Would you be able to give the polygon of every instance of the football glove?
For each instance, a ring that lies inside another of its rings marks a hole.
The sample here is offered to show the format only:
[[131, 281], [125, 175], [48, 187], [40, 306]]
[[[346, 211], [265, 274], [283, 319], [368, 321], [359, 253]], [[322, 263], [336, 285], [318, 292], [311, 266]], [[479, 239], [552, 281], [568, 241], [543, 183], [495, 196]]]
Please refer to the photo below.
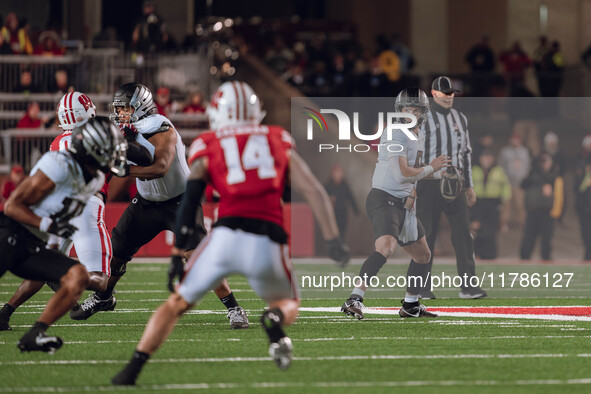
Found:
[[350, 254], [348, 246], [337, 237], [337, 238], [327, 241], [326, 246], [327, 244], [327, 253], [331, 259], [339, 263], [343, 268], [347, 264], [350, 259]]
[[52, 216], [51, 218], [43, 217], [39, 226], [40, 230], [48, 233], [56, 235], [62, 238], [69, 238], [78, 230], [75, 226], [71, 224], [66, 220], [58, 220]]
[[184, 264], [182, 256], [171, 256], [171, 261], [168, 270], [168, 289], [171, 293], [175, 293], [175, 282], [181, 280], [184, 274]]
[[440, 187], [440, 191], [442, 196], [446, 201], [451, 202], [455, 200], [461, 193], [463, 188], [463, 177], [461, 173], [457, 168], [453, 166], [449, 166], [446, 170], [441, 173]]
[[120, 128], [123, 133], [125, 140], [129, 142], [135, 141], [137, 137], [138, 133], [137, 129], [131, 124], [123, 124], [119, 126], [121, 127]]

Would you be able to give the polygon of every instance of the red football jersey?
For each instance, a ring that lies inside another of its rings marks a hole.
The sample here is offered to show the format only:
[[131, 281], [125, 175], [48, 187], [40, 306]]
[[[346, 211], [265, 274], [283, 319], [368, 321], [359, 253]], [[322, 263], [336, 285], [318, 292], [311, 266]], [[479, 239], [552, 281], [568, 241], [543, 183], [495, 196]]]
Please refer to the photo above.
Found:
[[290, 134], [279, 126], [249, 125], [246, 126], [228, 127], [205, 133], [194, 140], [189, 151], [189, 166], [195, 160], [204, 156], [208, 158], [208, 172], [211, 183], [220, 196], [220, 201], [218, 218], [231, 216], [264, 220], [283, 226], [281, 200], [289, 164], [287, 152], [292, 146]]
[[[50, 146], [50, 151], [54, 151], [67, 150], [71, 142], [71, 137], [72, 131], [65, 131], [56, 137], [52, 142]], [[106, 180], [100, 191], [100, 192], [104, 194], [105, 198], [107, 197], [108, 193], [108, 182], [111, 177], [111, 173], [106, 175]]]

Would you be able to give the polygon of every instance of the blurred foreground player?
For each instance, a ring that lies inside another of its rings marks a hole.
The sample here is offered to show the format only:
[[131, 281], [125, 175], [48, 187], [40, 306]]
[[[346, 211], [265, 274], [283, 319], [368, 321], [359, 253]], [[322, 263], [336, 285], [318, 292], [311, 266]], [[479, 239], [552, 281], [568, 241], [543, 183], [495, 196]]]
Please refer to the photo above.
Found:
[[[71, 239], [62, 239], [56, 236], [51, 236], [48, 243], [50, 247], [59, 249], [63, 253], [68, 256], [73, 242], [78, 258], [90, 274], [90, 281], [87, 289], [95, 291], [105, 291], [110, 274], [111, 239], [104, 220], [105, 203], [108, 190], [108, 181], [113, 172], [109, 171], [103, 187], [89, 199], [81, 215], [73, 219], [72, 223], [78, 230], [72, 235]], [[72, 139], [72, 129], [91, 118], [97, 116], [95, 106], [88, 96], [79, 92], [71, 92], [63, 96], [59, 103], [57, 114], [63, 133], [56, 137], [50, 147], [50, 151], [67, 151]], [[45, 282], [25, 280], [10, 300], [0, 311], [0, 330], [10, 330], [9, 320], [14, 310], [28, 300], [43, 287]], [[149, 151], [140, 145], [132, 142], [127, 145], [127, 158], [139, 163], [149, 164], [151, 157]], [[115, 170], [117, 176], [125, 176], [126, 157], [118, 157], [116, 165]], [[71, 316], [76, 317], [79, 313], [79, 308], [86, 309], [86, 304], [81, 305], [76, 304]], [[56, 292], [59, 287], [59, 283], [47, 282], [49, 286]]]
[[[191, 174], [187, 183], [187, 190], [177, 217], [176, 248], [182, 250], [195, 226], [195, 216], [208, 181], [220, 194], [219, 218], [208, 237], [190, 258], [183, 280], [177, 290], [152, 316], [130, 362], [111, 382], [117, 385], [133, 385], [146, 361], [164, 342], [181, 316], [192, 307], [211, 289], [218, 285], [227, 274], [238, 273], [246, 277], [252, 287], [270, 306], [263, 314], [261, 320], [270, 341], [270, 354], [281, 370], [291, 365], [293, 345], [282, 329], [296, 320], [299, 306], [297, 282], [292, 272], [287, 243], [287, 236], [283, 228], [283, 214], [281, 196], [289, 174], [290, 156], [299, 176], [310, 177], [311, 173], [299, 157], [291, 150], [291, 135], [280, 127], [259, 125], [262, 115], [258, 98], [249, 85], [241, 82], [225, 82], [215, 93], [208, 109], [211, 124], [214, 131], [203, 134], [192, 143], [190, 151]], [[327, 197], [327, 204], [317, 206], [327, 218], [330, 214], [325, 209], [332, 211]], [[311, 185], [320, 185], [316, 179]], [[305, 178], [298, 183], [307, 183]], [[333, 215], [332, 223], [336, 226]]]
[[[415, 187], [416, 181], [427, 178], [441, 178], [441, 169], [451, 161], [446, 155], [440, 155], [424, 167], [422, 161], [425, 137], [419, 129], [426, 119], [430, 101], [422, 90], [415, 88], [410, 88], [402, 91], [397, 97], [395, 103], [396, 112], [409, 112], [417, 118], [416, 126], [409, 130], [417, 136], [417, 140], [412, 140], [400, 130], [395, 130], [392, 135], [392, 140], [388, 139], [387, 133], [382, 134], [380, 143], [385, 147], [380, 150], [372, 181], [372, 187], [366, 199], [366, 210], [374, 228], [375, 250], [367, 259], [362, 266], [359, 274], [361, 278], [367, 277], [367, 281], [354, 288], [351, 295], [341, 307], [341, 311], [358, 319], [363, 319], [363, 299], [368, 286], [367, 282], [377, 274], [386, 261], [395, 252], [397, 242], [413, 259], [407, 273], [407, 292], [399, 313], [401, 317], [437, 317], [418, 302], [419, 292], [427, 278], [429, 261], [431, 253], [426, 241], [423, 226], [416, 216], [415, 199], [416, 194]], [[394, 149], [386, 148], [392, 145]]]
[[116, 127], [106, 118], [94, 118], [73, 130], [71, 145], [67, 151], [49, 152], [43, 155], [31, 172], [31, 176], [16, 189], [6, 203], [4, 210], [0, 215], [0, 253], [3, 257], [0, 264], [0, 276], [8, 270], [20, 277], [36, 281], [50, 281], [60, 283], [60, 288], [50, 300], [37, 322], [18, 342], [18, 347], [23, 351], [38, 351], [53, 352], [64, 344], [59, 337], [49, 336], [45, 333], [48, 327], [69, 310], [76, 302], [89, 283], [89, 274], [83, 265], [57, 251], [44, 248], [51, 234], [68, 239], [77, 229], [70, 221], [82, 213], [87, 202], [104, 184], [105, 175], [115, 163], [115, 158], [125, 154], [125, 143]]
[[[148, 166], [134, 165], [129, 166], [129, 175], [138, 177], [136, 181], [138, 192], [122, 215], [112, 233], [112, 247], [111, 273], [106, 290], [95, 292], [86, 299], [77, 313], [70, 314], [72, 318], [83, 320], [100, 311], [114, 310], [117, 301], [113, 295], [114, 289], [121, 276], [125, 274], [127, 264], [143, 245], [147, 244], [159, 233], [166, 230], [173, 230], [176, 213], [185, 191], [186, 181], [189, 171], [185, 155], [185, 147], [178, 132], [167, 117], [157, 114], [151, 91], [144, 85], [136, 83], [124, 84], [115, 94], [111, 107], [111, 119], [115, 121], [123, 131], [127, 140], [137, 142], [147, 148], [153, 155], [153, 162]], [[248, 328], [248, 322], [245, 312], [237, 303], [225, 280], [215, 292], [229, 310], [228, 315], [232, 328]], [[197, 219], [199, 223], [190, 241], [189, 249], [194, 249], [206, 234], [201, 210]]]

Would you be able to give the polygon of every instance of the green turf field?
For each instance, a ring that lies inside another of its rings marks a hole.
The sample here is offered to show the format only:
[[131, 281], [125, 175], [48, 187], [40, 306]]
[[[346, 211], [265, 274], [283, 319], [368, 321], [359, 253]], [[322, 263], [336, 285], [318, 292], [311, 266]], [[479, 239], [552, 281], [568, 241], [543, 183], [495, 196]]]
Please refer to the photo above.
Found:
[[[524, 319], [445, 317], [428, 320], [402, 320], [396, 315], [367, 315], [363, 321], [354, 321], [338, 313], [322, 312], [302, 312], [297, 323], [287, 330], [295, 345], [295, 359], [290, 370], [280, 371], [268, 357], [266, 337], [257, 323], [263, 304], [249, 288], [244, 278], [234, 277], [229, 280], [241, 305], [248, 311], [251, 329], [238, 331], [230, 330], [223, 306], [211, 293], [198, 308], [183, 318], [167, 342], [153, 357], [138, 380], [138, 390], [156, 392], [205, 392], [231, 389], [237, 392], [401, 392], [457, 393], [480, 392], [591, 392], [591, 321], [553, 321]], [[15, 312], [11, 321], [13, 331], [0, 333], [0, 392], [38, 392], [131, 391], [110, 386], [110, 379], [130, 357], [151, 313], [167, 296], [165, 281], [167, 264], [129, 264], [128, 272], [118, 286], [117, 307], [114, 312], [99, 313], [85, 322], [75, 322], [64, 316], [49, 332], [62, 336], [66, 344], [53, 355], [34, 353], [21, 354], [16, 347], [17, 340], [37, 318], [52, 291], [47, 288]], [[489, 291], [491, 297], [483, 300], [440, 299], [425, 301], [426, 306], [561, 305], [591, 305], [589, 267], [544, 266], [543, 270], [576, 272], [576, 286], [547, 294], [541, 292], [539, 298], [506, 298], [533, 294], [526, 291]], [[324, 288], [303, 291], [302, 307], [338, 307], [349, 292], [348, 288], [330, 293]], [[379, 289], [367, 294], [366, 306], [398, 307], [403, 290]], [[0, 303], [6, 302], [20, 282], [8, 273], [0, 281]], [[305, 262], [296, 266], [300, 274], [338, 272], [332, 264], [309, 264]], [[479, 270], [488, 269], [492, 272], [535, 270], [532, 266], [479, 266]], [[386, 265], [383, 274], [403, 274], [407, 268], [401, 265]], [[440, 297], [457, 297], [457, 290], [443, 289], [434, 292]], [[352, 265], [346, 271], [355, 275], [360, 266]], [[438, 270], [453, 270], [453, 266], [439, 266]]]

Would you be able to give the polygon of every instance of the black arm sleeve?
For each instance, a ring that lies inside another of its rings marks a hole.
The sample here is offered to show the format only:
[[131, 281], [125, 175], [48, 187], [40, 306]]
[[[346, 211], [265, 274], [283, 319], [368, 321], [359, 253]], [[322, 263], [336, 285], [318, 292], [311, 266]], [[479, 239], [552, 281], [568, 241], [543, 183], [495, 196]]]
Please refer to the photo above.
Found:
[[181, 203], [177, 211], [177, 214], [175, 228], [175, 247], [181, 249], [185, 249], [187, 243], [195, 228], [197, 210], [201, 205], [201, 200], [206, 188], [207, 184], [204, 180], [198, 179], [190, 179], [187, 183], [186, 190]]
[[153, 162], [153, 158], [152, 156], [147, 148], [135, 142], [129, 142], [128, 144], [127, 157], [129, 160], [135, 163], [140, 166], [150, 166]]

